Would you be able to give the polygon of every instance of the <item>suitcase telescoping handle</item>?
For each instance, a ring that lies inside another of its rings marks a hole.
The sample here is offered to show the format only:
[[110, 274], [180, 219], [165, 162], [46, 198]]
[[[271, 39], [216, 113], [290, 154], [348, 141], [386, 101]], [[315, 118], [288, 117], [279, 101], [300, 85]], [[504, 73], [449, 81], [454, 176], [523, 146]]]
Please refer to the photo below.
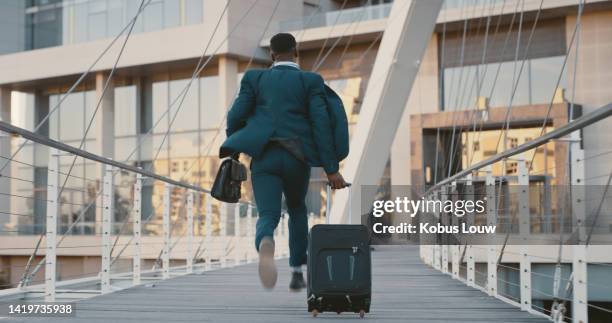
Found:
[[[326, 183], [326, 216], [326, 224], [330, 224], [330, 220], [331, 200], [331, 185], [328, 183]], [[351, 209], [352, 201], [352, 184], [350, 183], [346, 183], [349, 190], [348, 195], [349, 193], [349, 198], [348, 219], [348, 224], [352, 224], [352, 207]]]

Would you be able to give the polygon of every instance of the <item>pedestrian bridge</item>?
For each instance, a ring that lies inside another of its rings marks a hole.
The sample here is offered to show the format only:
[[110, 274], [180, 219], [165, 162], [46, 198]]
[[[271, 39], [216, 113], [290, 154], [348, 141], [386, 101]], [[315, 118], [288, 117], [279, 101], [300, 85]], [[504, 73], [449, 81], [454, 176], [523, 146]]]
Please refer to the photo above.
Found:
[[[0, 311], [0, 320], [12, 322], [158, 322], [297, 322], [315, 319], [306, 311], [306, 293], [289, 293], [287, 260], [278, 259], [281, 275], [275, 291], [267, 292], [261, 287], [256, 274], [253, 232], [258, 211], [248, 199], [232, 205], [215, 202], [201, 176], [218, 145], [226, 119], [222, 119], [195, 158], [180, 160], [184, 172], [162, 171], [172, 159], [163, 157], [174, 122], [192, 85], [251, 9], [246, 11], [212, 52], [207, 49], [214, 38], [212, 34], [189, 80], [145, 133], [140, 133], [130, 154], [109, 157], [86, 150], [90, 127], [85, 130], [79, 144], [55, 140], [42, 134], [66, 97], [81, 87], [98, 62], [115, 43], [125, 46], [139, 15], [151, 1], [142, 1], [139, 11], [62, 96], [32, 130], [0, 120], [0, 147], [0, 184], [0, 215], [15, 225], [0, 228], [0, 256], [20, 258], [20, 264], [0, 258], [0, 279], [0, 306], [17, 302], [76, 302], [75, 317], [49, 318], [4, 317]], [[612, 322], [612, 285], [610, 190], [610, 152], [600, 135], [612, 117], [612, 103], [581, 110], [574, 101], [555, 104], [560, 88], [556, 85], [548, 105], [518, 108], [526, 112], [524, 118], [513, 112], [513, 100], [526, 59], [519, 60], [517, 49], [514, 62], [516, 84], [508, 87], [509, 107], [489, 107], [485, 95], [464, 110], [444, 111], [445, 124], [432, 123], [429, 128], [411, 129], [410, 143], [414, 161], [430, 159], [430, 168], [408, 170], [417, 177], [428, 178], [429, 188], [418, 195], [435, 199], [473, 199], [475, 194], [487, 197], [490, 206], [480, 218], [467, 213], [465, 222], [500, 226], [506, 239], [500, 244], [453, 243], [454, 235], [438, 235], [426, 245], [374, 247], [372, 309], [365, 319], [380, 322], [545, 322], [549, 315], [557, 322]], [[351, 155], [344, 163], [342, 173], [354, 183], [355, 191], [342, 190], [329, 197], [316, 190], [319, 207], [333, 199], [332, 209], [320, 207], [318, 214], [336, 223], [346, 223], [370, 211], [359, 212], [361, 201], [369, 205], [375, 194], [364, 195], [359, 189], [379, 182], [389, 159], [391, 142], [398, 128], [426, 47], [432, 36], [442, 1], [394, 1], [384, 30], [365, 51], [378, 43], [377, 53], [351, 139]], [[89, 121], [113, 119], [114, 107], [107, 91], [124, 49], [119, 50], [108, 76], [96, 77], [98, 106]], [[472, 163], [480, 133], [497, 128], [493, 149], [479, 161]], [[287, 224], [284, 216], [277, 232], [277, 256], [287, 257]], [[507, 132], [527, 125], [542, 125], [520, 145]], [[488, 83], [483, 76], [472, 83], [457, 77], [456, 101], [473, 85]], [[322, 313], [316, 321], [359, 319], [357, 314]], [[315, 71], [340, 42], [340, 36], [324, 55], [327, 38], [313, 66]], [[558, 185], [572, 188], [552, 199], [551, 179]], [[453, 219], [448, 212], [437, 212], [432, 219], [439, 224]], [[511, 243], [518, 235], [523, 240], [534, 232], [543, 236], [519, 245]], [[79, 263], [79, 272], [69, 272], [76, 256], [89, 259], [89, 264]], [[256, 48], [244, 70], [248, 70], [262, 48]], [[538, 150], [542, 152], [542, 169], [534, 168]], [[555, 164], [548, 165], [550, 146], [554, 146]], [[80, 172], [82, 160], [94, 171]], [[427, 144], [435, 147], [427, 155], [420, 147]], [[572, 35], [565, 57], [570, 57], [574, 40]], [[566, 74], [565, 61], [559, 71], [559, 80]], [[531, 29], [533, 34], [541, 9], [541, 3]], [[473, 65], [461, 61], [461, 73]], [[607, 124], [595, 129], [592, 125], [605, 120]], [[583, 188], [597, 185], [596, 194]], [[197, 172], [197, 184], [188, 179]], [[20, 182], [29, 189], [15, 190]], [[492, 84], [497, 82], [501, 60]], [[309, 222], [322, 221], [310, 215]], [[99, 142], [107, 148], [105, 136]], [[82, 198], [70, 197], [80, 191]], [[487, 47], [483, 46], [483, 64]], [[363, 56], [354, 65], [362, 64]]]
[[[266, 291], [260, 286], [255, 263], [204, 271], [160, 281], [152, 281], [133, 287], [76, 302], [75, 317], [54, 319], [44, 318], [10, 319], [9, 322], [133, 322], [138, 321], [159, 322], [282, 322], [333, 321], [359, 319], [358, 314], [346, 313], [323, 313], [314, 319], [307, 311], [305, 291], [298, 293], [289, 292], [287, 287], [289, 282], [289, 268], [285, 259], [278, 259], [280, 275], [276, 288], [272, 291]], [[387, 322], [549, 322], [547, 318], [526, 312], [465, 284], [424, 264], [419, 255], [419, 246], [380, 246], [373, 251], [373, 298], [371, 312], [365, 316], [368, 321]]]

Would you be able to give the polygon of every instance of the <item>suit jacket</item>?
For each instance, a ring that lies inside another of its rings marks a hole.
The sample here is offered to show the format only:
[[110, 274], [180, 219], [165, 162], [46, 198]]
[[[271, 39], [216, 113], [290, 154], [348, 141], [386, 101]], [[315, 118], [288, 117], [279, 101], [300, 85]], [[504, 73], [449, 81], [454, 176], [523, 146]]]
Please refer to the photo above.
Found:
[[261, 156], [270, 138], [280, 138], [297, 139], [307, 163], [314, 167], [323, 167], [326, 173], [334, 173], [338, 171], [338, 161], [336, 156], [329, 114], [327, 108], [325, 87], [322, 77], [315, 73], [303, 71], [291, 66], [280, 65], [264, 70], [250, 70], [245, 73], [241, 81], [239, 93], [227, 115], [227, 138], [221, 146], [220, 155], [225, 156], [236, 152], [245, 153], [256, 159]]

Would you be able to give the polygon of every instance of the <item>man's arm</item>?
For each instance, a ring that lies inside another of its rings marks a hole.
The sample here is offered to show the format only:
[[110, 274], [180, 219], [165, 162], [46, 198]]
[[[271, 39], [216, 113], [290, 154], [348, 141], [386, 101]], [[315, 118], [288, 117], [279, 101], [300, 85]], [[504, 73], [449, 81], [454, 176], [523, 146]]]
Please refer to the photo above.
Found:
[[243, 77], [240, 84], [240, 91], [232, 106], [228, 112], [226, 134], [228, 137], [245, 125], [247, 119], [255, 107], [255, 93], [249, 81], [251, 73], [247, 72]]
[[315, 143], [318, 149], [322, 166], [327, 174], [337, 174], [339, 167], [335, 151], [330, 119], [325, 98], [325, 92], [324, 83], [322, 78], [319, 74], [314, 74], [314, 79], [309, 89], [309, 115]]

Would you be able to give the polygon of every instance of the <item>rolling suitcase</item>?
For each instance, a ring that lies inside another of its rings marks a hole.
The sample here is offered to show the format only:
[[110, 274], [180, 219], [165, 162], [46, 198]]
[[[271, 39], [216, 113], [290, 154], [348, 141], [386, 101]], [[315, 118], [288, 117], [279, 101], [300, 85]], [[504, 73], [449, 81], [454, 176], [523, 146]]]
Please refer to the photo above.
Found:
[[[330, 225], [328, 216], [325, 224], [320, 224], [313, 226], [309, 234], [308, 247], [307, 295], [308, 309], [315, 317], [322, 312], [328, 311], [340, 313], [345, 312], [351, 312], [358, 313], [362, 317], [369, 312], [371, 297], [371, 256], [369, 242], [369, 234], [365, 225], [339, 224]], [[330, 210], [330, 186], [327, 185], [327, 210]], [[349, 210], [349, 224], [351, 215]]]

